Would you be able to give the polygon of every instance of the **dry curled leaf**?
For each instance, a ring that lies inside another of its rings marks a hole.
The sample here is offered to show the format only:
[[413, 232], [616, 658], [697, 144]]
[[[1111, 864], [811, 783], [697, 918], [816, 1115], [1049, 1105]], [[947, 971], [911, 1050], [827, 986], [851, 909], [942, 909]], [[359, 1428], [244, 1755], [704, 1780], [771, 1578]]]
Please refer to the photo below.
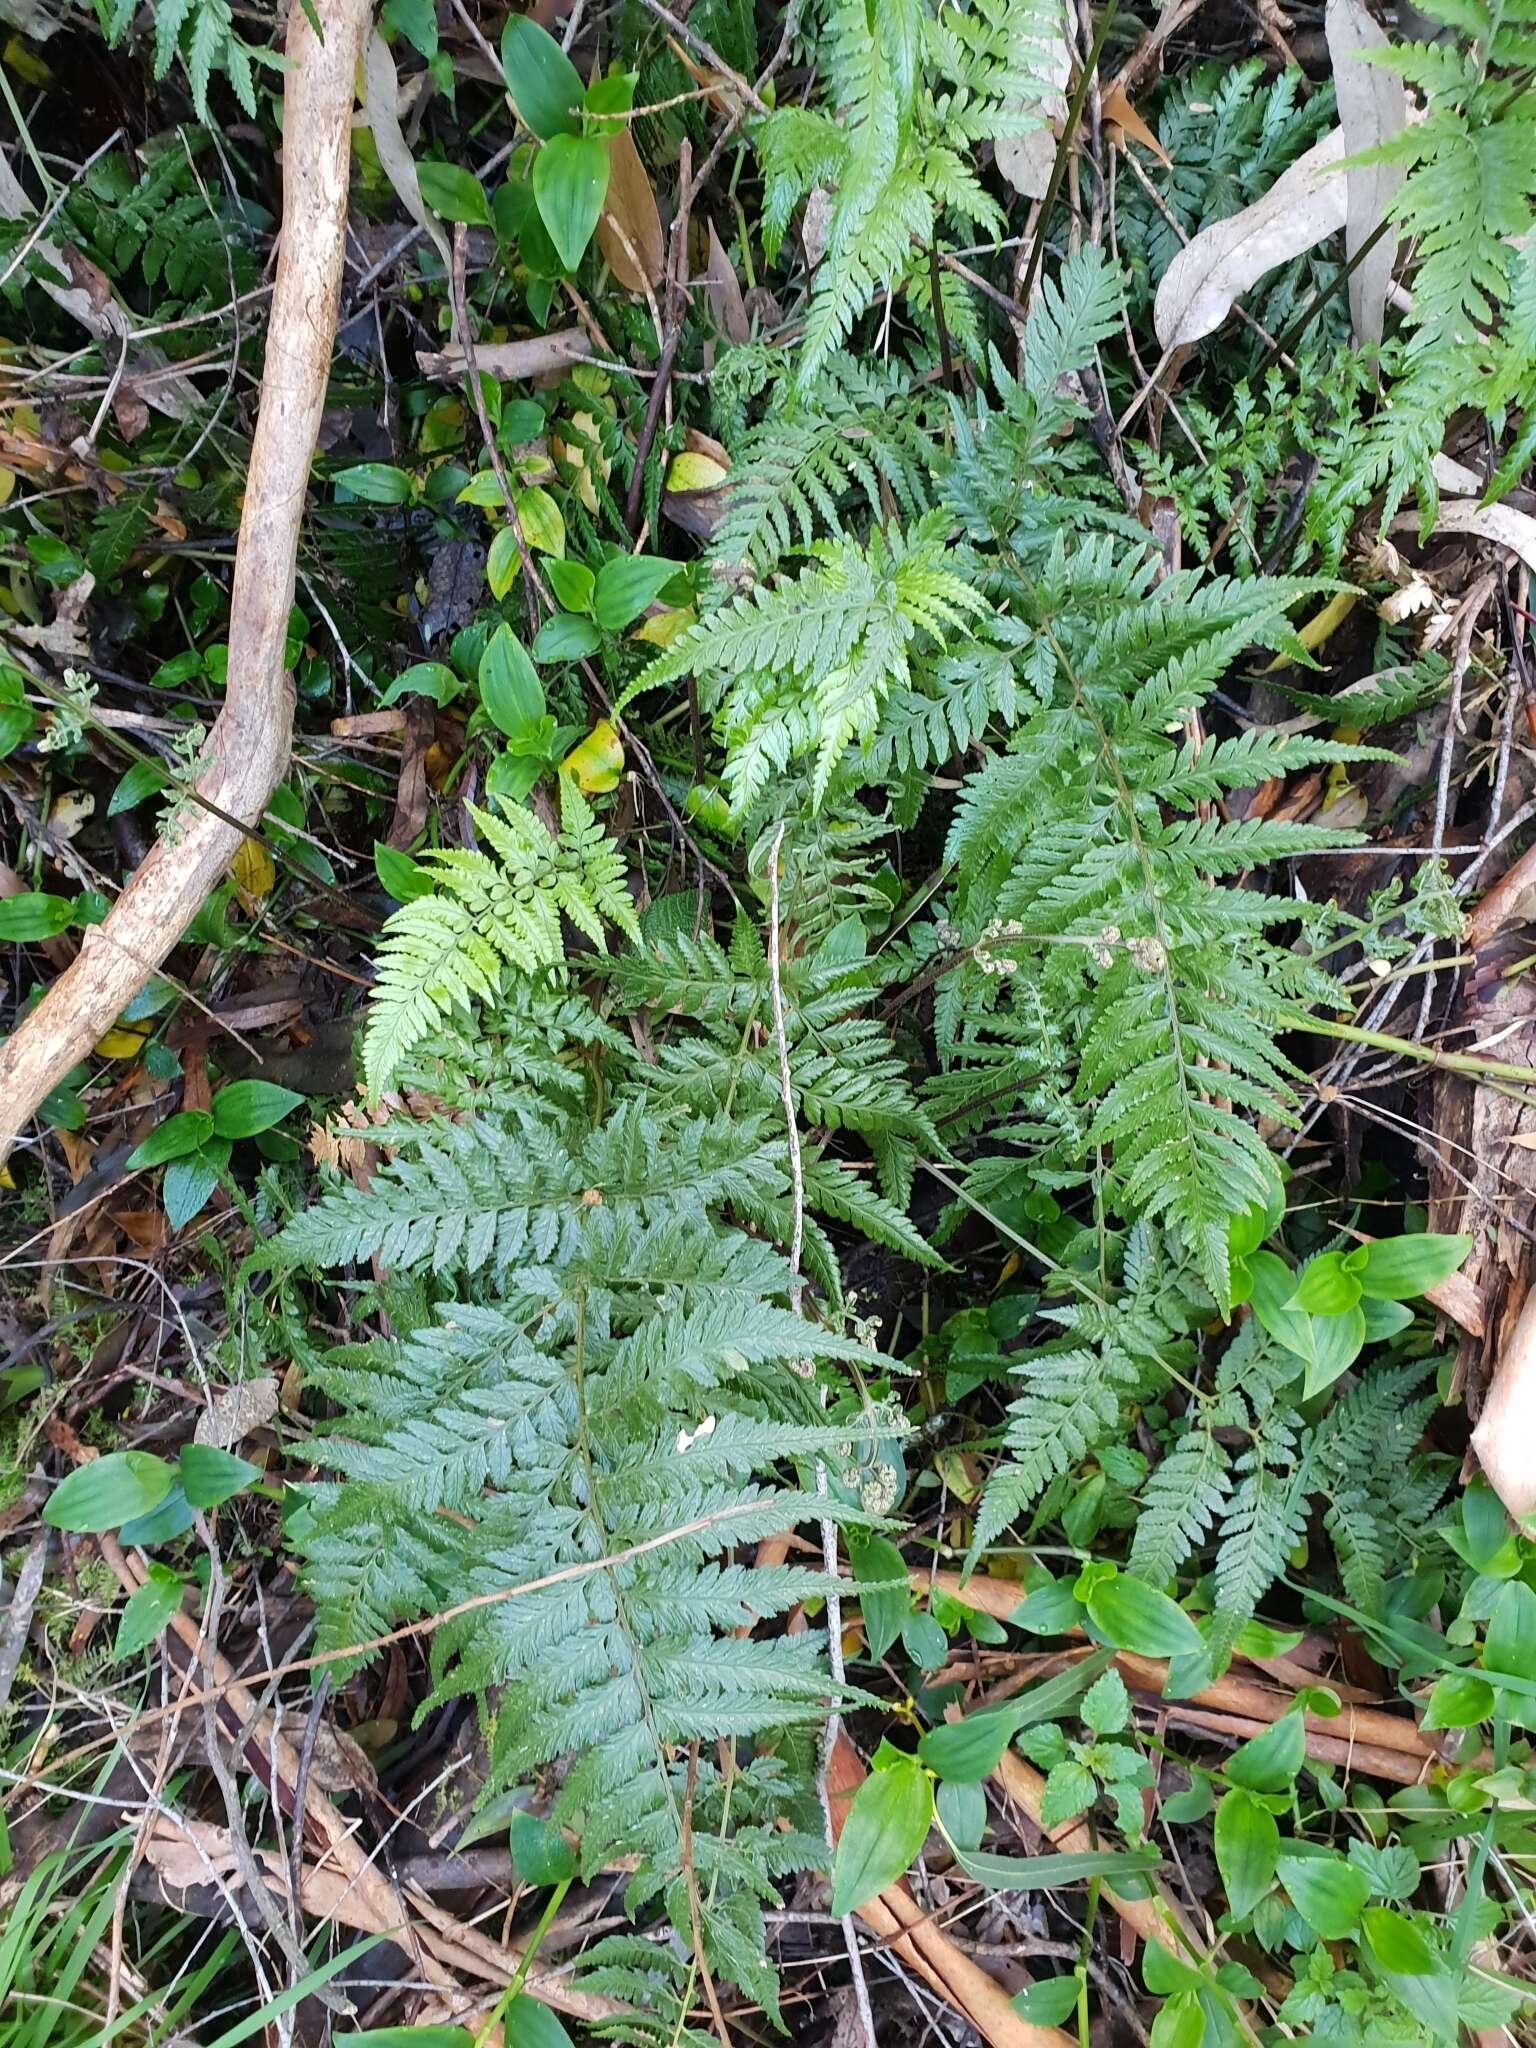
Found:
[[1346, 214], [1346, 180], [1338, 168], [1344, 154], [1343, 132], [1336, 128], [1298, 159], [1256, 203], [1202, 230], [1173, 260], [1159, 285], [1153, 313], [1159, 343], [1166, 350], [1193, 343], [1218, 330], [1236, 300], [1272, 269], [1301, 254], [1344, 227]]
[[[1345, 150], [1351, 157], [1378, 146], [1402, 131], [1408, 120], [1407, 92], [1402, 78], [1369, 59], [1369, 52], [1387, 47], [1388, 38], [1361, 0], [1327, 0], [1325, 26]], [[1357, 343], [1380, 342], [1396, 250], [1396, 237], [1387, 233], [1356, 263], [1356, 259], [1380, 227], [1406, 172], [1398, 165], [1375, 164], [1346, 171], [1346, 256], [1354, 266], [1347, 280], [1352, 327]]]
[[1112, 140], [1135, 142], [1153, 154], [1167, 167], [1172, 161], [1156, 135], [1131, 103], [1122, 84], [1116, 81], [1105, 94], [1102, 101], [1101, 116], [1106, 131]]
[[241, 1442], [255, 1430], [272, 1422], [278, 1410], [279, 1392], [277, 1381], [267, 1373], [237, 1384], [213, 1390], [195, 1425], [194, 1441], [228, 1449]]
[[415, 162], [399, 123], [399, 86], [393, 58], [381, 35], [375, 30], [369, 33], [364, 45], [363, 84], [364, 118], [372, 133], [380, 164], [407, 214], [434, 242], [446, 270], [451, 266], [451, 253], [443, 228], [422, 199]]
[[[1435, 534], [1469, 534], [1513, 551], [1532, 569], [1536, 569], [1536, 518], [1506, 504], [1483, 505], [1475, 498], [1453, 498], [1440, 501], [1434, 524]], [[1393, 522], [1393, 531], [1417, 529], [1420, 517], [1414, 513], [1403, 515]]]

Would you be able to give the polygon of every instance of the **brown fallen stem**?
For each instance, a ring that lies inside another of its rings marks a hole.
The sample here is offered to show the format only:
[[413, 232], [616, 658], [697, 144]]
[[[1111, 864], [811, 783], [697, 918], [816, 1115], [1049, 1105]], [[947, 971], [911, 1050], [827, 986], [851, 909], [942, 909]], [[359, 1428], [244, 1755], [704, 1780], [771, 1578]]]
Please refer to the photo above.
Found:
[[307, 484], [328, 379], [344, 250], [352, 113], [367, 7], [362, 0], [316, 0], [322, 42], [302, 5], [289, 13], [284, 101], [284, 215], [257, 425], [251, 451], [232, 589], [227, 698], [209, 741], [196, 791], [214, 810], [193, 805], [139, 866], [103, 923], [84, 933], [79, 955], [0, 1050], [0, 1161], [44, 1098], [88, 1052], [172, 950], [265, 807], [289, 757], [293, 700], [283, 658]]
[[[1386, 1751], [1414, 1761], [1413, 1782], [1424, 1767], [1444, 1760], [1432, 1742], [1407, 1716], [1345, 1702], [1336, 1717], [1307, 1713], [1304, 1718], [1310, 1746], [1313, 1736], [1350, 1747], [1358, 1758], [1362, 1747]], [[1280, 1718], [1292, 1705], [1287, 1693], [1229, 1674], [1175, 1706], [1175, 1712], [1190, 1708], [1239, 1717], [1266, 1725]], [[910, 1579], [916, 1590], [932, 1589], [999, 1620], [1008, 1620], [1025, 1597], [1018, 1584], [978, 1574], [965, 1581], [959, 1573], [931, 1573], [914, 1570]], [[1160, 1694], [1168, 1676], [1166, 1663], [1122, 1651], [1114, 1659], [1124, 1679], [1136, 1689]]]
[[[1072, 2038], [1057, 2029], [1033, 2025], [1016, 2013], [1002, 1987], [956, 1946], [920, 1907], [903, 1880], [896, 1882], [857, 1909], [857, 1917], [889, 1944], [894, 1954], [926, 1982], [952, 2007], [967, 2017], [992, 2048], [1073, 2048]], [[827, 1778], [834, 1833], [839, 1835], [853, 1796], [866, 1776], [864, 1767], [847, 1735], [839, 1730], [828, 1759]]]

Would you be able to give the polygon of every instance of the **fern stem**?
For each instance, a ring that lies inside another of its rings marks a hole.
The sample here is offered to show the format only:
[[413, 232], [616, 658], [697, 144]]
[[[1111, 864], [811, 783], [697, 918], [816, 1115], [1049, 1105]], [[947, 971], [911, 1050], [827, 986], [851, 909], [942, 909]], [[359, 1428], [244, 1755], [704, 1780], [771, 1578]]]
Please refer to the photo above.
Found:
[[1396, 1036], [1315, 1016], [1297, 1016], [1290, 1020], [1288, 1028], [1310, 1031], [1329, 1037], [1409, 1058], [1450, 1071], [1475, 1077], [1496, 1079], [1536, 1085], [1536, 1068], [1482, 1058], [1471, 1054], [1458, 1054]]
[[[800, 1264], [803, 1236], [803, 1168], [790, 1071], [782, 985], [781, 944], [780, 862], [786, 822], [780, 821], [769, 855], [770, 906], [769, 973], [780, 1089], [787, 1133], [793, 1198], [790, 1301], [797, 1314], [803, 1297]], [[825, 1600], [829, 1668], [833, 1686], [832, 1702], [822, 1730], [817, 1772], [817, 1786], [829, 1854], [835, 1856], [836, 1844], [829, 1785], [829, 1768], [840, 1725], [839, 1703], [846, 1688], [840, 1595], [829, 1591]], [[868, 2048], [878, 2048], [857, 1931], [851, 1914], [844, 1915], [841, 1922], [856, 2004]], [[831, 1518], [823, 1515], [820, 1521], [823, 1567], [830, 1583], [841, 1577], [836, 1532]], [[815, 1464], [815, 1489], [819, 1501], [830, 1496], [825, 1464], [819, 1456]], [[819, 1389], [821, 1407], [826, 1408], [827, 1392], [824, 1382]]]

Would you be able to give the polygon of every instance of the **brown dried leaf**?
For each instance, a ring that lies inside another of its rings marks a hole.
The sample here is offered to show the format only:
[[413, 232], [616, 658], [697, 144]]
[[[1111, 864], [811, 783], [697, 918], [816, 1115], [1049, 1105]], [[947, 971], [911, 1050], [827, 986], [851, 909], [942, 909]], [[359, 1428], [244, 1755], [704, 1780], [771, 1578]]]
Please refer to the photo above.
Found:
[[1102, 119], [1112, 139], [1133, 141], [1155, 155], [1166, 166], [1171, 166], [1172, 161], [1155, 134], [1130, 102], [1123, 86], [1117, 80], [1104, 96], [1102, 103]]
[[608, 138], [610, 171], [606, 197], [596, 232], [599, 248], [615, 278], [628, 292], [641, 293], [658, 285], [663, 275], [664, 249], [662, 229], [652, 186], [628, 128]]

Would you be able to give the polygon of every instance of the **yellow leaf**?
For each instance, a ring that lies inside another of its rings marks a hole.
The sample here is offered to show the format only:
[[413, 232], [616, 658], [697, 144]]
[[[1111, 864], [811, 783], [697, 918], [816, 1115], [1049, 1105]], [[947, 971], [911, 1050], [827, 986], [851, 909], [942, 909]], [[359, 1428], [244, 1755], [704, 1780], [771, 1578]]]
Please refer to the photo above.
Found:
[[115, 1059], [137, 1058], [142, 1052], [150, 1036], [148, 1027], [115, 1025], [108, 1029], [93, 1049], [101, 1057]]
[[250, 838], [245, 838], [230, 862], [230, 872], [240, 896], [249, 908], [270, 893], [275, 881], [275, 868], [271, 856], [260, 842]]
[[518, 518], [525, 538], [530, 547], [558, 558], [564, 558], [566, 537], [563, 517], [558, 506], [549, 493], [540, 486], [534, 485], [519, 491], [516, 496]]
[[40, 90], [52, 84], [53, 76], [48, 64], [29, 50], [19, 36], [13, 35], [6, 42], [3, 52], [3, 63], [23, 82]]
[[576, 470], [575, 483], [580, 500], [587, 510], [595, 515], [599, 508], [593, 477], [593, 471], [605, 482], [610, 474], [610, 464], [601, 446], [597, 421], [590, 412], [581, 411], [571, 414], [570, 429], [579, 439], [565, 440], [557, 434], [551, 436], [551, 449], [556, 458]]
[[[1299, 629], [1298, 637], [1303, 647], [1310, 653], [1314, 653], [1331, 635], [1349, 614], [1358, 601], [1359, 593], [1351, 590], [1338, 593], [1311, 619]], [[1264, 674], [1293, 665], [1288, 656], [1280, 654], [1265, 667]]]
[[15, 1190], [16, 1184], [8, 1165], [0, 1164], [0, 1187], [9, 1190]]
[[687, 628], [696, 622], [696, 613], [692, 607], [680, 608], [659, 612], [644, 619], [629, 637], [663, 648], [667, 647]]
[[514, 530], [509, 525], [499, 529], [493, 537], [488, 553], [486, 567], [487, 581], [492, 594], [498, 601], [505, 597], [521, 572], [521, 559]]
[[74, 840], [96, 809], [96, 799], [90, 792], [71, 790], [63, 792], [54, 800], [49, 812], [49, 824], [55, 834], [65, 841]]
[[615, 728], [607, 721], [600, 721], [566, 758], [561, 770], [573, 776], [583, 793], [591, 794], [609, 792], [618, 785], [624, 766], [624, 752]]
[[685, 451], [676, 456], [670, 466], [666, 480], [666, 488], [671, 491], [696, 491], [712, 489], [725, 480], [729, 473], [726, 468], [705, 454]]
[[13, 470], [0, 466], [0, 505], [4, 504], [13, 492], [16, 481], [16, 476]]

